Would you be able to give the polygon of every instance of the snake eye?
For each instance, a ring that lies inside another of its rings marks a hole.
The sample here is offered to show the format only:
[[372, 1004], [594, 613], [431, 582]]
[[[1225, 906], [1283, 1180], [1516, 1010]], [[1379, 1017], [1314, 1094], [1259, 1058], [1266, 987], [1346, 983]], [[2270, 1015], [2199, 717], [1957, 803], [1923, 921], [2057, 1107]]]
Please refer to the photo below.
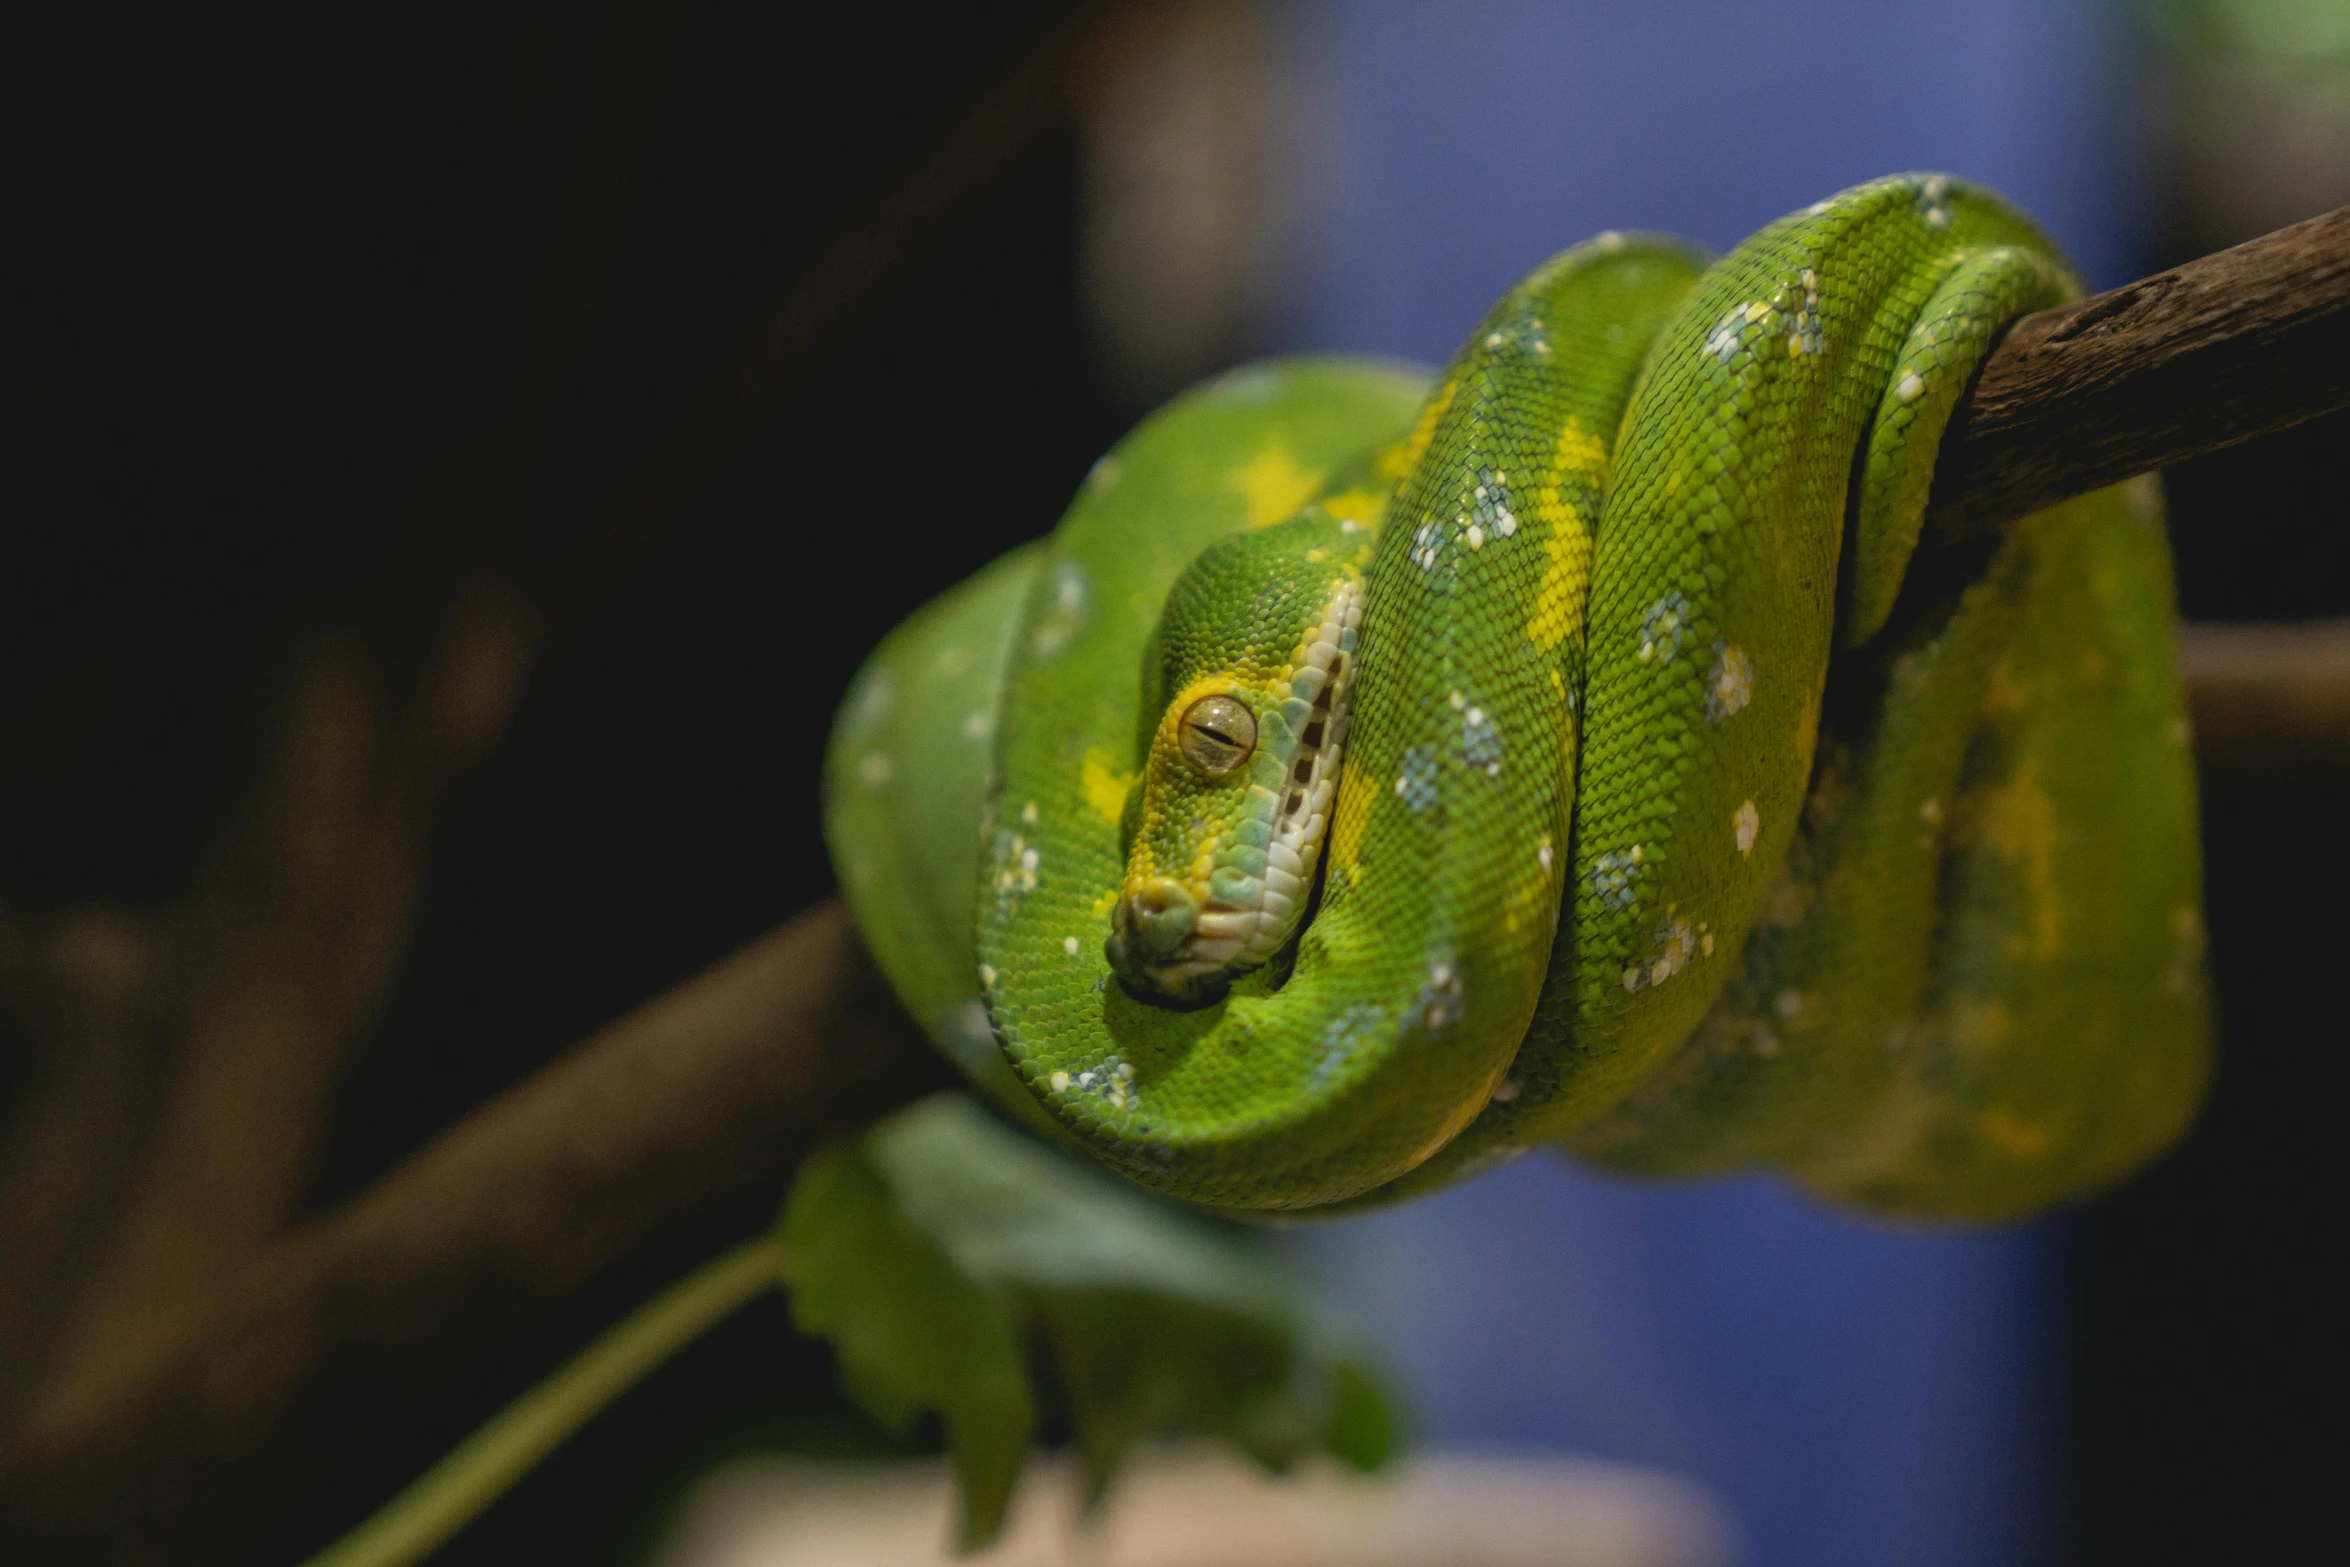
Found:
[[1254, 716], [1246, 706], [1227, 695], [1201, 697], [1185, 710], [1179, 726], [1179, 746], [1186, 760], [1202, 772], [1212, 776], [1227, 775], [1247, 761], [1256, 746], [1257, 728]]

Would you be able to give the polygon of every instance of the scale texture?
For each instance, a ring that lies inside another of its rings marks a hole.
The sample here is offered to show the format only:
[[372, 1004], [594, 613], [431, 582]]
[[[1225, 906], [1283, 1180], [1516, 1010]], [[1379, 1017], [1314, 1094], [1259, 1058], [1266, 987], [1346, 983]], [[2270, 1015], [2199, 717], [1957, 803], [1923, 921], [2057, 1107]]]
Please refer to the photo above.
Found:
[[[1624, 1169], [1666, 1174], [1771, 1165], [1831, 1196], [1899, 1213], [1994, 1219], [2110, 1184], [2171, 1141], [2193, 1113], [2208, 1067], [2194, 795], [2173, 639], [2168, 555], [2151, 486], [2121, 486], [2035, 515], [1995, 546], [1912, 559], [1941, 430], [2004, 325], [2078, 292], [2050, 243], [1997, 198], [1942, 175], [1910, 175], [1862, 185], [1773, 224], [1712, 265], [1675, 241], [1608, 234], [1550, 260], [1497, 304], [1439, 378], [1368, 360], [1280, 360], [1228, 373], [1157, 412], [1099, 463], [1056, 531], [918, 613], [874, 654], [841, 712], [828, 762], [827, 833], [846, 893], [886, 972], [950, 1055], [1024, 1118], [1171, 1196], [1238, 1210], [1392, 1201], [1545, 1143]], [[1304, 927], [1265, 959], [1172, 1000], [1108, 961], [1133, 849], [1158, 886], [1196, 871], [1201, 897], [1311, 882]], [[1303, 789], [1327, 661], [1343, 639], [1352, 707], [1326, 827], [1267, 871], [1265, 813]], [[1183, 714], [1205, 695], [1246, 707], [1260, 753], [1227, 774], [1182, 773]], [[1219, 664], [1215, 623], [1227, 613], [1238, 652]]]

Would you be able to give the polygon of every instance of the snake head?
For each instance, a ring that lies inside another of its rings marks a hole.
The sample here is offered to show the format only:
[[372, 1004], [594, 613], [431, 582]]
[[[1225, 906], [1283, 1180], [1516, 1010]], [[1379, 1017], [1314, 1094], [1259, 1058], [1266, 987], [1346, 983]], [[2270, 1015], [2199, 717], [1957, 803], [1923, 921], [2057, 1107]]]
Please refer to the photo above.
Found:
[[1144, 676], [1151, 689], [1173, 693], [1158, 712], [1126, 823], [1127, 861], [1103, 950], [1114, 971], [1135, 990], [1182, 1002], [1212, 999], [1238, 974], [1265, 963], [1291, 939], [1303, 921], [1331, 811], [1350, 710], [1363, 584], [1354, 560], [1358, 544], [1328, 518], [1309, 518], [1229, 539], [1202, 553], [1171, 590]]

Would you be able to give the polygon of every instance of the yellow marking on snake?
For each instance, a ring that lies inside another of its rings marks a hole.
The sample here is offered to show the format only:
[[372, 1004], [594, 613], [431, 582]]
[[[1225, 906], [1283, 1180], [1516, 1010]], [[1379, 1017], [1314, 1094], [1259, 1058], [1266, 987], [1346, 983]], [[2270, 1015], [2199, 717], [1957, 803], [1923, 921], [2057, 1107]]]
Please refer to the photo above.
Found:
[[1561, 478], [1570, 473], [1581, 473], [1595, 479], [1604, 478], [1607, 469], [1608, 455], [1606, 443], [1598, 437], [1583, 431], [1576, 419], [1570, 415], [1565, 421], [1558, 440], [1553, 463], [1554, 474]]
[[1416, 466], [1427, 450], [1441, 421], [1450, 408], [1458, 389], [1458, 378], [1449, 378], [1430, 396], [1408, 438], [1381, 455], [1376, 469], [1384, 479], [1399, 480]]
[[1551, 527], [1542, 542], [1548, 560], [1537, 596], [1535, 611], [1527, 620], [1526, 635], [1536, 646], [1553, 651], [1582, 628], [1592, 555], [1592, 541], [1572, 503], [1559, 498], [1556, 487], [1545, 487], [1537, 496], [1537, 512]]
[[1996, 1107], [1978, 1114], [1975, 1121], [1976, 1130], [1989, 1142], [2011, 1157], [2022, 1159], [2036, 1158], [2046, 1151], [2050, 1142], [2048, 1128], [2024, 1120], [2002, 1107]]
[[1370, 534], [1375, 534], [1384, 517], [1387, 498], [1386, 493], [1353, 487], [1322, 498], [1320, 505], [1325, 512], [1342, 522], [1352, 522]]
[[1341, 761], [1335, 812], [1329, 830], [1327, 851], [1332, 872], [1343, 872], [1351, 879], [1359, 874], [1359, 850], [1368, 822], [1372, 802], [1380, 793], [1379, 780], [1357, 767], [1351, 759]]
[[1229, 483], [1243, 495], [1250, 527], [1263, 527], [1285, 520], [1310, 500], [1325, 478], [1324, 471], [1299, 465], [1284, 443], [1275, 439], [1248, 463], [1233, 471]]
[[1592, 539], [1575, 504], [1562, 494], [1563, 481], [1572, 473], [1604, 481], [1608, 455], [1604, 443], [1585, 432], [1571, 415], [1561, 430], [1553, 456], [1549, 481], [1536, 490], [1535, 514], [1548, 527], [1543, 543], [1548, 562], [1526, 630], [1529, 641], [1546, 650], [1554, 650], [1582, 629], [1592, 558]]
[[1982, 840], [2008, 861], [2021, 864], [2031, 912], [2029, 940], [2019, 933], [2011, 939], [2011, 948], [2043, 962], [2057, 957], [2062, 949], [2062, 910], [2056, 872], [2059, 832], [2054, 803], [2039, 780], [2037, 758], [2027, 758], [2010, 781], [1986, 792], [1980, 799], [1975, 827]]
[[1127, 797], [1139, 774], [1118, 771], [1108, 753], [1099, 746], [1086, 750], [1081, 762], [1080, 789], [1090, 810], [1105, 824], [1116, 825], [1121, 822]]

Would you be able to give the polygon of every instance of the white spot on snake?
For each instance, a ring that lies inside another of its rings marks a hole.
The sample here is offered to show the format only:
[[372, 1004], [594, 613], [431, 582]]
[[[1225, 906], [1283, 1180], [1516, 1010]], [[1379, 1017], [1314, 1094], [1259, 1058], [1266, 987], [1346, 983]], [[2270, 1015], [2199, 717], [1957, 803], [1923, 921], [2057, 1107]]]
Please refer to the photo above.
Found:
[[1820, 352], [1823, 332], [1819, 309], [1818, 277], [1814, 269], [1807, 267], [1773, 294], [1772, 304], [1785, 315], [1785, 335], [1789, 356], [1795, 358]]
[[1431, 571], [1435, 565], [1439, 540], [1437, 524], [1431, 522], [1422, 524], [1415, 534], [1411, 557], [1424, 571]]
[[1520, 1086], [1514, 1079], [1505, 1077], [1495, 1085], [1489, 1097], [1489, 1102], [1505, 1104], [1513, 1102], [1520, 1092]]
[[1913, 371], [1905, 375], [1894, 390], [1904, 403], [1916, 400], [1925, 389], [1925, 383], [1917, 373]]
[[1498, 775], [1503, 757], [1503, 741], [1499, 730], [1482, 708], [1470, 704], [1463, 713], [1462, 758], [1468, 766], [1484, 770], [1488, 776]]
[[861, 758], [857, 767], [857, 775], [862, 783], [871, 788], [882, 788], [890, 782], [894, 774], [894, 763], [886, 752], [873, 751]]
[[1108, 489], [1118, 481], [1121, 473], [1121, 465], [1115, 457], [1105, 455], [1099, 459], [1088, 472], [1084, 485], [1088, 491], [1097, 493]]
[[1112, 1057], [1099, 1066], [1078, 1072], [1072, 1080], [1066, 1072], [1055, 1072], [1053, 1082], [1056, 1091], [1065, 1091], [1071, 1086], [1087, 1092], [1121, 1110], [1130, 1108], [1134, 1099], [1135, 1067]]
[[1945, 197], [1948, 190], [1948, 180], [1946, 176], [1937, 174], [1930, 177], [1924, 182], [1923, 193], [1929, 202], [1940, 203]]
[[1747, 307], [1741, 304], [1727, 312], [1700, 348], [1700, 355], [1716, 357], [1725, 368], [1741, 346], [1744, 330], [1748, 322]]
[[1543, 876], [1547, 879], [1553, 867], [1554, 857], [1553, 846], [1550, 837], [1546, 835], [1539, 844], [1536, 857]]
[[1517, 521], [1508, 503], [1507, 476], [1505, 471], [1480, 468], [1470, 496], [1463, 498], [1468, 507], [1468, 514], [1461, 518], [1472, 551], [1481, 550], [1490, 538], [1510, 538], [1517, 531]]
[[1432, 955], [1425, 979], [1404, 1021], [1407, 1027], [1417, 1023], [1433, 1034], [1440, 1033], [1463, 1013], [1462, 978], [1459, 966], [1450, 953], [1441, 949]]
[[1498, 331], [1489, 334], [1484, 341], [1487, 348], [1498, 348], [1505, 340], [1504, 334]]
[[994, 716], [991, 710], [981, 709], [968, 714], [961, 725], [961, 733], [966, 741], [977, 743], [985, 742], [992, 733]]
[[1066, 648], [1084, 623], [1088, 596], [1087, 580], [1083, 569], [1076, 561], [1062, 560], [1054, 563], [1052, 596], [1038, 619], [1032, 638], [1032, 654], [1040, 660], [1053, 658]]
[[1708, 718], [1717, 723], [1743, 709], [1752, 697], [1752, 663], [1742, 648], [1718, 643], [1716, 661], [1708, 682], [1706, 709]]
[[1458, 688], [1449, 692], [1448, 701], [1452, 709], [1457, 712], [1463, 711], [1466, 705], [1465, 695]]
[[983, 987], [992, 989], [998, 981], [998, 971], [991, 965], [983, 963], [978, 967], [978, 974]]
[[868, 678], [850, 706], [850, 726], [856, 729], [871, 728], [886, 719], [894, 707], [896, 695], [895, 682], [886, 671], [876, 671]]
[[1697, 945], [1696, 934], [1688, 920], [1673, 920], [1658, 929], [1659, 955], [1644, 976], [1646, 984], [1651, 987], [1662, 984], [1686, 967], [1696, 954]]
[[1759, 813], [1754, 801], [1750, 799], [1741, 804], [1734, 814], [1733, 825], [1737, 848], [1742, 855], [1750, 854], [1759, 832]]
[[1802, 1015], [1807, 1007], [1807, 999], [1801, 991], [1791, 988], [1778, 991], [1773, 1000], [1773, 1010], [1783, 1019], [1792, 1021]]
[[1020, 813], [1020, 820], [1025, 824], [1035, 824], [1039, 818], [1037, 804], [1032, 800], [1025, 803]]
[[1279, 372], [1272, 367], [1250, 366], [1228, 373], [1215, 382], [1212, 391], [1218, 398], [1247, 403], [1262, 403], [1276, 395], [1280, 387]]
[[1629, 850], [1604, 852], [1595, 856], [1586, 877], [1593, 895], [1608, 908], [1619, 912], [1629, 909], [1637, 899], [1636, 879], [1641, 860], [1639, 845], [1633, 845]]
[[1394, 790], [1397, 797], [1414, 813], [1423, 813], [1435, 805], [1438, 798], [1436, 783], [1437, 763], [1433, 749], [1425, 745], [1409, 749], [1403, 757]]
[[1626, 241], [1620, 231], [1606, 230], [1595, 237], [1594, 243], [1599, 250], [1611, 252], [1620, 250]]
[[1076, 936], [1066, 936], [1062, 943], [1065, 954], [1072, 957], [1076, 956], [1080, 950], [1080, 942]]
[[1313, 1070], [1313, 1080], [1319, 1086], [1343, 1068], [1361, 1042], [1375, 1031], [1386, 1018], [1385, 1009], [1373, 1004], [1357, 1004], [1342, 1009], [1324, 1029]]
[[991, 882], [996, 901], [996, 915], [999, 920], [1008, 920], [1017, 909], [1021, 895], [1035, 890], [1039, 884], [1040, 852], [1027, 844], [1023, 836], [1006, 831], [996, 833], [993, 859], [995, 867]]
[[1687, 629], [1687, 601], [1680, 593], [1672, 593], [1651, 606], [1644, 617], [1640, 632], [1641, 644], [1636, 656], [1641, 663], [1670, 662], [1677, 653]]

